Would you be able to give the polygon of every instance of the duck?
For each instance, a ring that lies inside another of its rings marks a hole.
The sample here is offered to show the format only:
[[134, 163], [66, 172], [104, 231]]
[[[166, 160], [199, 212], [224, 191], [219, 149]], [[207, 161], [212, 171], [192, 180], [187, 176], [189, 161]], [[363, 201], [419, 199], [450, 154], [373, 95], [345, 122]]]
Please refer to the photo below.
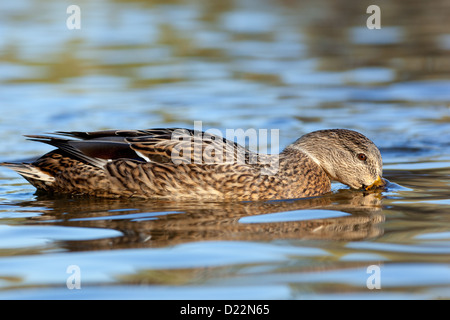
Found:
[[129, 198], [133, 197], [149, 199], [217, 201], [248, 201], [293, 199], [320, 196], [331, 192], [331, 182], [336, 181], [346, 185], [352, 189], [367, 190], [377, 189], [387, 185], [382, 176], [382, 159], [380, 151], [371, 140], [359, 132], [347, 129], [327, 129], [314, 131], [306, 134], [287, 146], [279, 154], [264, 154], [251, 151], [235, 142], [207, 132], [181, 128], [154, 128], [142, 130], [109, 130], [85, 132], [77, 131], [58, 131], [49, 135], [26, 135], [29, 140], [45, 143], [57, 148], [30, 162], [5, 162], [0, 164], [15, 171], [22, 176], [40, 192], [59, 194], [114, 198]]

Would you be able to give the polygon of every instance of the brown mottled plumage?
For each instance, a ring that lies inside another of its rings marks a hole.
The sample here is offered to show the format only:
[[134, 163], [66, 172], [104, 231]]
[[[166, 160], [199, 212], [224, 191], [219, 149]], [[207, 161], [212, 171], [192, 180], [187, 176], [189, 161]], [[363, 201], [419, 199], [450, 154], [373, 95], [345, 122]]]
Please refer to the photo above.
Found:
[[278, 155], [256, 154], [233, 142], [212, 134], [185, 129], [172, 129], [126, 130], [114, 130], [90, 132], [57, 132], [57, 134], [71, 137], [71, 139], [43, 136], [27, 136], [32, 140], [46, 143], [58, 147], [32, 163], [3, 163], [19, 173], [38, 189], [49, 192], [104, 197], [134, 197], [179, 200], [256, 200], [283, 199], [316, 196], [329, 192], [333, 179], [357, 189], [362, 188], [366, 189], [383, 184], [381, 155], [377, 147], [363, 135], [352, 130], [338, 129], [316, 131], [305, 135], [290, 145]]

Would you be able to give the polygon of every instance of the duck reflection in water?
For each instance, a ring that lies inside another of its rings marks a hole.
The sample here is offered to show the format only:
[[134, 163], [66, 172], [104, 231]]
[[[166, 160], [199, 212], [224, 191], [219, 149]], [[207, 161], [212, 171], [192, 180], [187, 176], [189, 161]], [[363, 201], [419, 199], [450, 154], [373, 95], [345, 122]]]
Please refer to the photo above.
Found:
[[[63, 241], [59, 244], [69, 251], [153, 247], [162, 247], [197, 241], [268, 241], [282, 239], [315, 239], [352, 241], [378, 237], [384, 232], [380, 223], [384, 221], [382, 210], [382, 198], [380, 190], [362, 191], [343, 189], [324, 196], [291, 200], [255, 202], [183, 202], [113, 199], [94, 198], [88, 197], [53, 198], [47, 195], [39, 196], [36, 201], [26, 202], [19, 204], [28, 208], [36, 206], [41, 214], [28, 219], [28, 224], [114, 229], [123, 233], [121, 237], [81, 241]], [[277, 213], [284, 217], [277, 220]], [[320, 218], [313, 218], [316, 213]]]

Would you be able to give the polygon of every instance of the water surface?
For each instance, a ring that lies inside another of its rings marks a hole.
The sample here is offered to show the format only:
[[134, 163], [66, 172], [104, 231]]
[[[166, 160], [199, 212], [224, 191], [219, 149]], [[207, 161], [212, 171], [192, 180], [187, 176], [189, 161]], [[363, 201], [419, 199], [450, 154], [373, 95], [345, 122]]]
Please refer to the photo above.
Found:
[[[366, 193], [334, 183], [332, 193], [316, 198], [266, 202], [212, 203], [70, 198], [39, 195], [23, 178], [0, 166], [0, 299], [392, 299], [450, 299], [450, 59], [450, 7], [447, 2], [393, 1], [381, 5], [381, 30], [368, 30], [366, 8], [373, 3], [348, 1], [166, 1], [105, 1], [81, 4], [81, 30], [66, 29], [67, 8], [72, 2], [19, 0], [0, 4], [0, 162], [35, 157], [52, 149], [48, 146], [25, 140], [22, 135], [56, 131], [148, 128], [155, 127], [193, 127], [195, 121], [202, 121], [204, 129], [280, 129], [280, 150], [306, 132], [327, 128], [350, 128], [364, 133], [380, 147], [384, 162], [384, 177], [390, 182], [384, 191]], [[68, 289], [72, 265], [81, 271], [81, 289]], [[378, 268], [379, 288], [372, 288], [374, 267]]]

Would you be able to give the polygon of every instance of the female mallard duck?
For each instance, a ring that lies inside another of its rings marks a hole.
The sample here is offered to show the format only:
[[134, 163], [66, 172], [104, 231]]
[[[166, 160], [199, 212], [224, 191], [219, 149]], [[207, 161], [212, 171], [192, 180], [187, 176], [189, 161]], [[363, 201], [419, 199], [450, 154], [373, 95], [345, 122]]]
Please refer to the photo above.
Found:
[[2, 163], [20, 174], [39, 190], [48, 192], [106, 197], [134, 197], [177, 200], [260, 200], [298, 198], [321, 195], [330, 191], [332, 181], [338, 181], [355, 189], [369, 189], [385, 184], [382, 178], [382, 160], [380, 152], [373, 142], [360, 133], [344, 129], [322, 130], [306, 134], [287, 147], [278, 155], [257, 154], [231, 141], [218, 136], [198, 131], [172, 128], [168, 129], [133, 130], [114, 130], [90, 132], [57, 132], [58, 135], [68, 136], [73, 139], [45, 136], [28, 136], [31, 140], [43, 142], [58, 147], [32, 163]]

